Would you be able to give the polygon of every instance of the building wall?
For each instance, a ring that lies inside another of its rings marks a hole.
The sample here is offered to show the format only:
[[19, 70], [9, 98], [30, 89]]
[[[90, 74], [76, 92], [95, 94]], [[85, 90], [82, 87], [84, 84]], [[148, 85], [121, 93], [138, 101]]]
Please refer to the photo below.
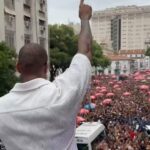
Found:
[[114, 50], [114, 51], [118, 52], [120, 50], [121, 46], [121, 21], [120, 16], [116, 16], [115, 18], [111, 20], [111, 33], [112, 47]]
[[4, 41], [5, 39], [5, 31], [4, 20], [3, 22], [4, 18], [4, 9], [3, 11], [4, 5], [4, 1], [2, 0], [0, 0], [0, 16], [1, 20], [0, 25], [0, 41]]
[[0, 32], [1, 36], [0, 37], [0, 41], [4, 41], [5, 40], [8, 45], [13, 48], [15, 48], [17, 53], [18, 53], [20, 49], [24, 44], [32, 42], [41, 44], [48, 52], [48, 36], [47, 7], [47, 1], [45, 0], [1, 0], [0, 3], [0, 19], [1, 17]]
[[91, 26], [92, 30], [92, 32], [94, 40], [95, 40], [99, 43], [107, 43], [108, 47], [111, 47], [111, 21], [112, 17], [111, 16], [107, 16], [95, 13], [92, 18]]
[[[121, 74], [129, 74], [130, 72], [130, 61], [126, 60], [121, 60], [119, 61], [112, 61], [111, 66], [111, 74], [115, 74], [115, 70], [118, 68], [120, 73]], [[116, 64], [118, 64], [118, 67], [117, 66], [116, 68]]]
[[150, 12], [147, 13], [139, 12], [139, 14], [133, 13], [135, 14], [127, 15], [123, 15], [122, 18], [122, 29], [123, 27], [122, 34], [122, 38], [121, 49], [145, 49], [145, 41], [150, 38]]
[[112, 31], [111, 20], [113, 19], [119, 15], [121, 20], [121, 50], [128, 50], [141, 49], [145, 49], [145, 41], [149, 39], [150, 39], [150, 6], [143, 6], [139, 7], [135, 6], [126, 6], [124, 7], [119, 7], [108, 9], [102, 11], [98, 11], [94, 12], [92, 19], [92, 31], [94, 39], [99, 43], [105, 43], [110, 47], [113, 41], [111, 39], [111, 29]]

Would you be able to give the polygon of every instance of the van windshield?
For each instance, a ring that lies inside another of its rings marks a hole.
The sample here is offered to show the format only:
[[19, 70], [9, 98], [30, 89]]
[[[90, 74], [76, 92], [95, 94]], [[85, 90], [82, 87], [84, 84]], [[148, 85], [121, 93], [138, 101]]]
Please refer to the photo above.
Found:
[[77, 146], [78, 150], [89, 150], [88, 147], [88, 145], [86, 144], [77, 144]]
[[100, 145], [100, 143], [105, 137], [105, 131], [104, 131], [100, 133], [94, 140], [91, 144], [92, 146], [92, 150], [96, 150], [98, 148], [96, 148], [99, 143]]

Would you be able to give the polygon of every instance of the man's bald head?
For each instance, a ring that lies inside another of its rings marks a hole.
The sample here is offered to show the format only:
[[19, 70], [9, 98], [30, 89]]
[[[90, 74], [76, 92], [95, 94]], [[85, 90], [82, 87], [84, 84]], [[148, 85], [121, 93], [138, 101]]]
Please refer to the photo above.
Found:
[[22, 47], [19, 53], [18, 60], [18, 70], [21, 74], [26, 75], [33, 75], [37, 76], [42, 73], [41, 72], [44, 67], [47, 67], [47, 54], [46, 50], [39, 45], [40, 44], [38, 44], [32, 43], [28, 44]]

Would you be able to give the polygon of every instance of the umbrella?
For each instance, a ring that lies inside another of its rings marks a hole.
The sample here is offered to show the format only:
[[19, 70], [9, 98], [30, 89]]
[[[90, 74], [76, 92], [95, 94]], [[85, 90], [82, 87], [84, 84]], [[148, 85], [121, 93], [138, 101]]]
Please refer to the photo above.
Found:
[[139, 88], [142, 90], [148, 90], [149, 88], [149, 86], [145, 85], [141, 85]]
[[140, 76], [136, 76], [134, 79], [138, 81], [143, 80], [145, 79], [143, 75], [138, 75]]
[[104, 94], [102, 93], [97, 93], [95, 94], [97, 98], [100, 97], [104, 96]]
[[119, 88], [119, 86], [120, 85], [116, 84], [112, 87], [115, 88]]
[[96, 96], [95, 95], [91, 95], [90, 98], [91, 100], [95, 100], [96, 98]]
[[103, 89], [102, 88], [101, 93], [107, 93], [107, 89]]
[[116, 88], [117, 91], [121, 91], [121, 88], [117, 87], [119, 88]]
[[107, 95], [105, 96], [109, 97], [113, 97], [114, 95], [114, 93], [107, 93]]
[[112, 103], [112, 99], [106, 99], [104, 100], [103, 100], [102, 104], [104, 105], [108, 105]]
[[112, 83], [114, 82], [109, 82], [110, 85], [114, 84]]
[[91, 109], [95, 109], [96, 105], [95, 103], [90, 103], [90, 105]]
[[91, 103], [87, 104], [84, 106], [85, 109], [90, 110], [95, 109], [96, 105], [97, 104]]
[[102, 88], [98, 86], [97, 85], [96, 90], [100, 90]]
[[130, 96], [132, 94], [130, 92], [127, 92], [123, 93], [123, 96]]
[[122, 84], [122, 82], [120, 81], [116, 82], [119, 84]]
[[112, 75], [112, 77], [111, 75], [112, 79], [116, 79], [116, 75]]
[[86, 121], [83, 117], [77, 116], [76, 119], [77, 124], [79, 124]]
[[83, 108], [79, 110], [81, 111], [79, 112], [81, 115], [85, 115], [89, 113], [89, 110]]
[[107, 87], [103, 86], [102, 85], [101, 90], [106, 89], [106, 88]]

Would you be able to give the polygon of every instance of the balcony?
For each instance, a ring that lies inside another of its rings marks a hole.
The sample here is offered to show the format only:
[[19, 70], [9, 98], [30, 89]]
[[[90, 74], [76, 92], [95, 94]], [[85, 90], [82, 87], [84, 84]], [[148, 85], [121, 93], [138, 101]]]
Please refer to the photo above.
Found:
[[45, 37], [46, 35], [46, 30], [45, 26], [39, 26], [39, 36], [41, 37]]
[[24, 0], [24, 6], [27, 7], [31, 7], [31, 0]]
[[24, 37], [24, 44], [32, 43], [31, 42], [31, 35], [25, 34]]
[[13, 0], [4, 0], [4, 3], [5, 7], [6, 7], [11, 10], [15, 10], [15, 1]]
[[13, 31], [17, 30], [15, 29], [16, 25], [15, 20], [15, 16], [9, 14], [5, 14], [5, 30], [9, 31]]
[[28, 17], [24, 16], [24, 30], [25, 34], [30, 35], [31, 33], [31, 19]]
[[39, 16], [41, 19], [45, 19], [46, 17], [45, 12], [39, 10]]
[[31, 12], [31, 0], [24, 0], [24, 15], [29, 16], [30, 18]]
[[46, 35], [46, 29], [45, 24], [46, 22], [45, 21], [40, 19], [39, 22], [39, 33], [40, 37], [45, 37]]
[[44, 48], [45, 48], [45, 44], [46, 40], [45, 38], [39, 38], [39, 42], [41, 42], [39, 44]]
[[45, 0], [40, 0], [39, 6], [39, 10], [40, 12], [44, 12], [45, 14], [46, 8], [46, 4]]

